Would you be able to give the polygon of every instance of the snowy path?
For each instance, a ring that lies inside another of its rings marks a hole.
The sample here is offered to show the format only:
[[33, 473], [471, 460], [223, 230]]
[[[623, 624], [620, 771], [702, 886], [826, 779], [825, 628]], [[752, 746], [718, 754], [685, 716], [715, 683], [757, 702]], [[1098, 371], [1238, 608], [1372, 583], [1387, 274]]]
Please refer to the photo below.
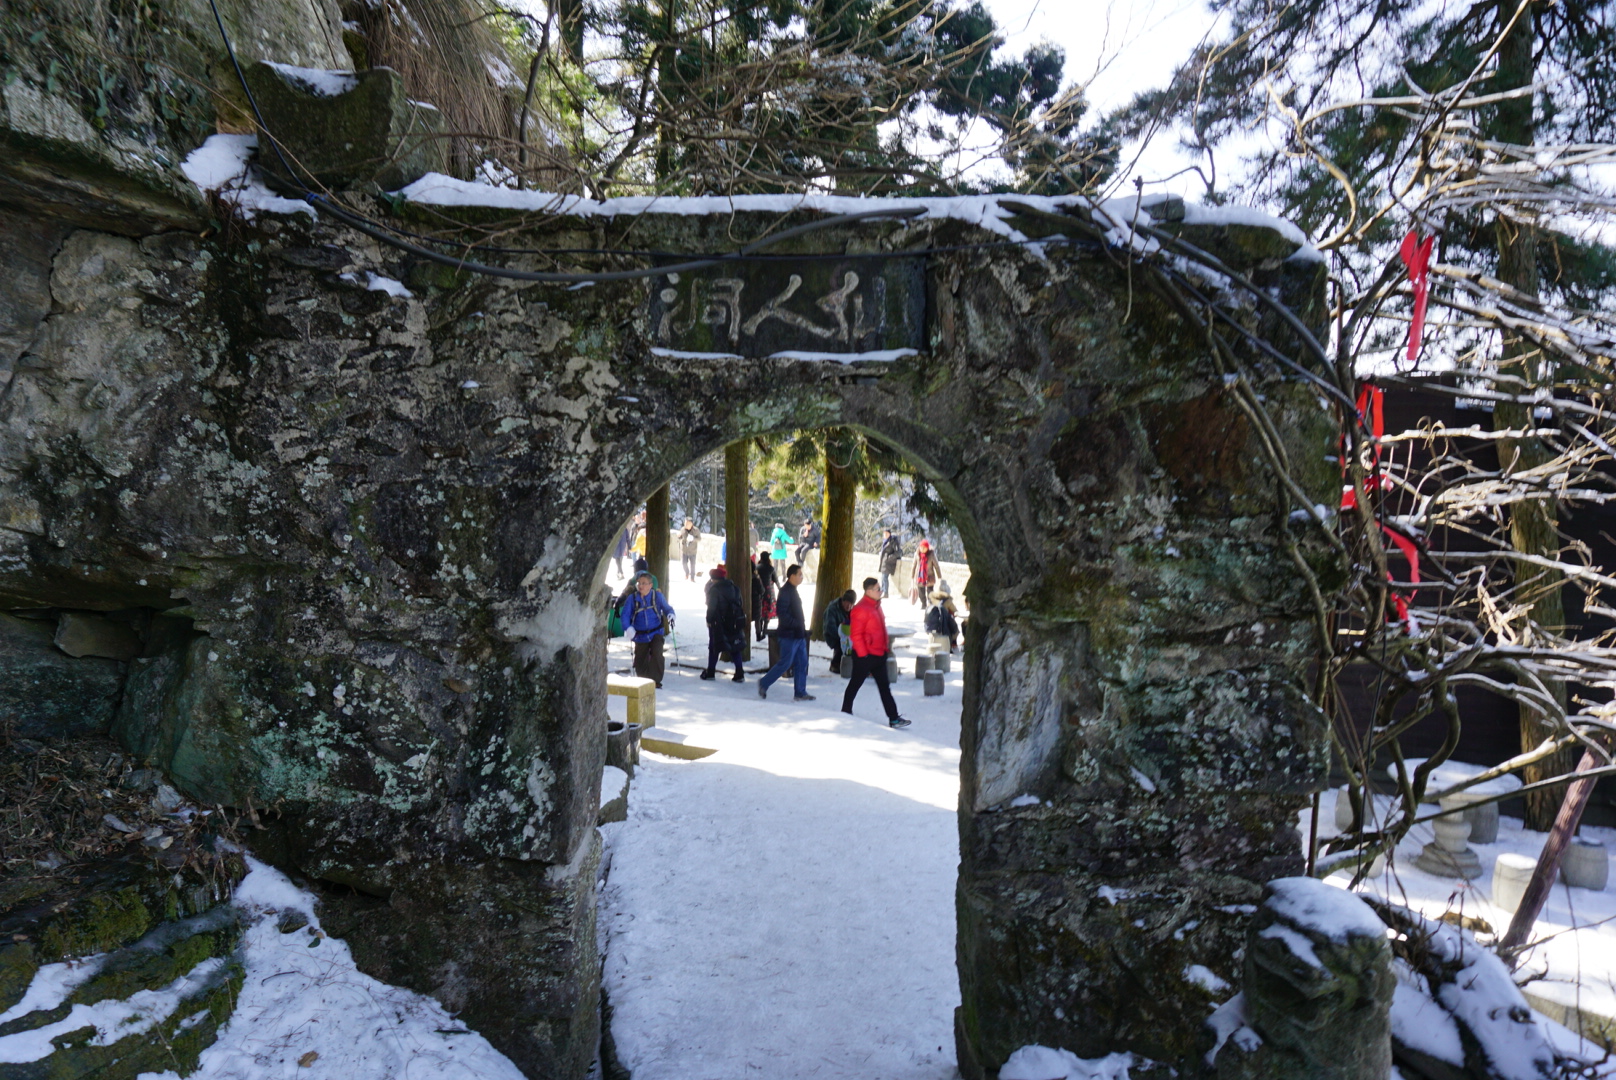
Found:
[[[954, 957], [953, 893], [956, 873], [960, 679], [957, 667], [942, 698], [923, 699], [918, 681], [906, 677], [896, 688], [900, 708], [915, 724], [901, 733], [886, 728], [873, 687], [861, 693], [854, 718], [838, 712], [844, 683], [816, 656], [809, 688], [817, 702], [793, 704], [789, 682], [774, 686], [768, 703], [757, 699], [755, 680], [699, 682], [695, 669], [671, 669], [658, 698], [658, 725], [719, 753], [693, 763], [646, 753], [631, 789], [629, 821], [606, 827], [612, 862], [601, 910], [609, 941], [605, 981], [614, 1011], [612, 1029], [619, 1058], [638, 1080], [733, 1080], [750, 1076], [938, 1080], [955, 1076], [951, 1012], [959, 999]], [[704, 647], [699, 587], [676, 582], [671, 597], [691, 644], [680, 648], [686, 659]], [[890, 624], [918, 619], [918, 609], [898, 602], [887, 606]], [[628, 666], [628, 649], [620, 642], [612, 648], [612, 669]]]

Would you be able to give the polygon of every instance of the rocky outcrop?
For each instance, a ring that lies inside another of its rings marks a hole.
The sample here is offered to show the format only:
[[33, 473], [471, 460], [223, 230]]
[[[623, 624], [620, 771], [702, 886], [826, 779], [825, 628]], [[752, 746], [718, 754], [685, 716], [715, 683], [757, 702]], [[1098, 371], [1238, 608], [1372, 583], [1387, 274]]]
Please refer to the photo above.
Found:
[[[245, 130], [245, 103], [209, 5], [190, 1], [129, 7], [101, 0], [49, 0], [9, 7], [0, 19], [0, 203], [127, 235], [141, 235], [159, 228], [201, 228], [208, 216], [202, 200], [177, 167], [214, 130]], [[323, 69], [351, 69], [352, 63], [342, 41], [340, 15], [333, 0], [217, 0], [220, 13], [243, 64], [263, 59]]]

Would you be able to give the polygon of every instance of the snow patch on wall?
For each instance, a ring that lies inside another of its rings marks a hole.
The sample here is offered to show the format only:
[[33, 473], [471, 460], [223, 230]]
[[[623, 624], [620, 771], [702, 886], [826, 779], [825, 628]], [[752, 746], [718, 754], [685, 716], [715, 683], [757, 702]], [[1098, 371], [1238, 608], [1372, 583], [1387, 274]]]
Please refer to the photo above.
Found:
[[358, 87], [359, 81], [352, 72], [346, 71], [298, 67], [280, 63], [266, 61], [266, 65], [277, 72], [286, 80], [305, 92], [322, 97], [336, 97], [347, 93]]
[[[401, 281], [366, 270], [364, 283], [367, 290], [384, 292], [392, 296], [402, 298], [413, 298], [413, 294]], [[339, 279], [359, 283], [358, 274], [348, 272], [339, 275]]]
[[1386, 925], [1370, 907], [1351, 892], [1309, 877], [1293, 877], [1273, 880], [1268, 885], [1271, 894], [1263, 904], [1291, 924], [1328, 937], [1331, 941], [1344, 942], [1350, 936], [1380, 937], [1386, 934]]
[[[1027, 239], [1007, 221], [1015, 213], [1001, 205], [1001, 196], [987, 195], [926, 198], [873, 198], [819, 194], [797, 194], [683, 197], [635, 196], [596, 200], [574, 195], [516, 190], [465, 181], [432, 172], [395, 193], [416, 203], [444, 207], [480, 207], [568, 216], [618, 217], [657, 213], [691, 216], [808, 211], [835, 214], [868, 212], [874, 210], [921, 210], [920, 218], [947, 219], [965, 222], [1011, 239]], [[1067, 206], [1088, 206], [1090, 201], [1080, 196], [1044, 196], [1018, 195], [1011, 200], [1056, 214]]]
[[167, 1020], [185, 1002], [200, 998], [215, 973], [226, 964], [225, 960], [215, 957], [201, 961], [187, 973], [161, 988], [137, 991], [125, 999], [107, 998], [91, 1004], [76, 1003], [64, 1018], [45, 1026], [0, 1037], [0, 1063], [30, 1063], [46, 1058], [58, 1048], [51, 1041], [84, 1028], [95, 1028], [95, 1033], [87, 1042], [93, 1046], [109, 1046], [127, 1037], [142, 1035]]
[[250, 220], [260, 212], [288, 214], [307, 213], [311, 218], [316, 216], [313, 207], [303, 201], [278, 197], [249, 172], [249, 161], [257, 146], [257, 137], [252, 135], [216, 134], [207, 139], [202, 146], [191, 152], [181, 165], [181, 171], [202, 193], [216, 192], [222, 200], [234, 206], [242, 217]]
[[497, 624], [499, 632], [509, 640], [527, 642], [520, 651], [524, 660], [548, 661], [566, 647], [583, 648], [597, 628], [599, 617], [593, 606], [568, 592], [553, 593], [549, 600], [534, 614], [520, 618], [501, 616]]
[[1230, 984], [1206, 966], [1198, 964], [1190, 964], [1183, 970], [1184, 979], [1214, 995], [1223, 993], [1230, 989]]

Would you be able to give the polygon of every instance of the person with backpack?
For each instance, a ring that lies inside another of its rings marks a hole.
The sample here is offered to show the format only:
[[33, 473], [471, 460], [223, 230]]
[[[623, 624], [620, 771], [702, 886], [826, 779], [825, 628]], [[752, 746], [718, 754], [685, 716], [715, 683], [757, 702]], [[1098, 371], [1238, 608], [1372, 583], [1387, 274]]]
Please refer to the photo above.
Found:
[[776, 522], [771, 537], [771, 555], [773, 561], [777, 567], [786, 565], [789, 547], [795, 542], [780, 522]]
[[875, 681], [889, 725], [893, 728], [907, 728], [911, 722], [900, 715], [890, 689], [887, 664], [887, 655], [890, 641], [880, 603], [880, 581], [870, 576], [863, 581], [864, 596], [853, 608], [850, 614], [850, 640], [853, 651], [853, 672], [844, 696], [842, 712], [851, 714], [854, 700], [865, 680], [871, 678]]
[[850, 623], [850, 613], [857, 600], [857, 594], [850, 588], [840, 597], [832, 601], [826, 608], [822, 618], [823, 638], [832, 651], [830, 670], [831, 674], [840, 674], [841, 666], [848, 651], [848, 630]]
[[914, 592], [914, 599], [924, 610], [930, 606], [930, 592], [938, 578], [938, 568], [934, 552], [927, 539], [921, 539], [918, 544], [913, 570]]
[[895, 574], [902, 554], [901, 543], [893, 534], [892, 529], [883, 529], [883, 537], [877, 553], [881, 578], [882, 598], [889, 596], [891, 575]]
[[701, 532], [694, 524], [693, 519], [687, 517], [678, 535], [680, 546], [682, 567], [687, 581], [693, 582], [696, 580], [697, 562]]
[[939, 643], [943, 638], [947, 638], [950, 655], [955, 652], [959, 634], [959, 627], [956, 617], [957, 610], [951, 598], [950, 589], [946, 582], [940, 579], [932, 596], [932, 605], [927, 611], [924, 622], [925, 629], [932, 635], [934, 642]]
[[768, 688], [789, 670], [793, 673], [795, 702], [812, 701], [815, 697], [807, 692], [808, 656], [808, 630], [798, 589], [803, 579], [801, 567], [791, 563], [786, 572], [786, 583], [780, 589], [777, 605], [779, 658], [758, 683], [758, 697], [766, 699]]
[[659, 689], [665, 672], [664, 647], [667, 631], [671, 626], [675, 613], [661, 592], [654, 588], [651, 573], [642, 571], [636, 576], [635, 589], [623, 603], [621, 617], [625, 634], [632, 634], [635, 643], [633, 666], [636, 676], [652, 679]]
[[719, 566], [709, 572], [710, 579], [706, 587], [709, 643], [708, 664], [698, 677], [709, 682], [716, 677], [716, 670], [721, 653], [727, 652], [735, 665], [734, 682], [745, 682], [743, 662], [745, 624], [745, 613], [739, 588], [728, 576], [725, 567]]

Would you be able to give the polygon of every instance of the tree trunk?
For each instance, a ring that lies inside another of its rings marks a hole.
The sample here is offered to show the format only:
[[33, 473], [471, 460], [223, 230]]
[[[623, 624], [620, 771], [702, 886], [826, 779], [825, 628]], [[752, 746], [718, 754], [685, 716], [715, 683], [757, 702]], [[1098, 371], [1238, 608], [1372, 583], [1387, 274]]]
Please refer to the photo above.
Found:
[[[1531, 296], [1539, 291], [1536, 229], [1500, 216], [1494, 223], [1499, 279]], [[1532, 600], [1531, 617], [1537, 625], [1557, 632], [1565, 626], [1561, 574], [1522, 560], [1514, 565], [1517, 601]], [[1510, 537], [1514, 550], [1527, 554], [1552, 558], [1560, 548], [1555, 504], [1546, 500], [1514, 504], [1510, 509]], [[1535, 76], [1533, 56], [1535, 33], [1534, 11], [1527, 10], [1503, 38], [1499, 51], [1495, 91], [1499, 92], [1531, 86]], [[1499, 102], [1493, 115], [1490, 135], [1499, 141], [1524, 146], [1534, 143], [1533, 98], [1528, 96]], [[1553, 377], [1534, 348], [1514, 335], [1504, 335], [1500, 367], [1536, 385]], [[1527, 470], [1549, 460], [1550, 452], [1538, 439], [1501, 440], [1497, 444], [1501, 467], [1509, 471]], [[1558, 792], [1550, 788], [1525, 794], [1525, 826], [1530, 829], [1546, 832], [1554, 822], [1561, 800]], [[1560, 734], [1553, 719], [1524, 704], [1519, 713], [1521, 749], [1529, 750]], [[1525, 781], [1530, 783], [1566, 773], [1574, 766], [1573, 752], [1568, 749], [1525, 768]], [[1498, 402], [1493, 415], [1495, 429], [1534, 427], [1530, 406]], [[1498, 0], [1497, 16], [1500, 33], [1515, 17], [1520, 0]], [[1547, 682], [1547, 686], [1563, 706], [1567, 698], [1564, 683]]]
[[[752, 601], [749, 526], [750, 495], [747, 441], [743, 440], [725, 447], [725, 493], [726, 573], [739, 589], [746, 616], [745, 623], [749, 626], [752, 620]], [[751, 633], [742, 632], [744, 660], [750, 660]]]
[[853, 449], [844, 433], [826, 432], [824, 494], [821, 518], [822, 532], [819, 569], [816, 583], [810, 633], [815, 639], [822, 635], [823, 612], [832, 601], [852, 586], [855, 514], [857, 497], [857, 484], [847, 464]]
[[585, 30], [585, 6], [583, 0], [556, 0], [554, 9], [559, 25], [559, 36], [563, 52], [568, 59], [576, 63], [582, 61]]
[[668, 574], [670, 539], [669, 507], [670, 493], [669, 486], [665, 484], [648, 498], [646, 504], [646, 558], [652, 574], [656, 577], [660, 589], [665, 593], [669, 590]]
[[[1564, 851], [1577, 831], [1585, 808], [1596, 782], [1592, 779], [1572, 780], [1561, 798], [1557, 787], [1546, 792], [1561, 801], [1550, 834], [1543, 847], [1531, 878], [1506, 933], [1498, 944], [1498, 949], [1513, 968], [1517, 966], [1518, 952], [1525, 943], [1546, 901], [1557, 876]], [[1604, 762], [1591, 750], [1586, 750], [1576, 768], [1576, 772], [1582, 773], [1599, 767]]]

